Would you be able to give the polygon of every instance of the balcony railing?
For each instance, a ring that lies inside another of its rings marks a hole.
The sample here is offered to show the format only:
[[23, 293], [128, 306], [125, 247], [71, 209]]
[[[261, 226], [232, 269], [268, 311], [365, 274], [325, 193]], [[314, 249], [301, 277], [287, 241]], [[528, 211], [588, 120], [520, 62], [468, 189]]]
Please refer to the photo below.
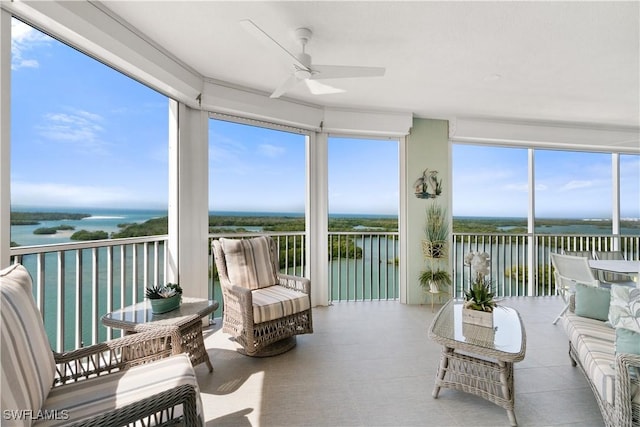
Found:
[[[50, 341], [58, 352], [102, 341], [121, 333], [102, 326], [99, 320], [104, 313], [144, 300], [144, 287], [165, 283], [166, 236], [146, 237], [11, 248], [12, 262], [24, 263], [34, 279], [34, 297], [41, 312]], [[565, 250], [610, 250], [617, 246], [628, 259], [640, 259], [640, 236], [623, 236], [535, 235], [534, 280], [530, 287], [528, 279], [529, 236], [513, 234], [483, 234], [453, 233], [452, 244], [453, 297], [460, 297], [469, 284], [469, 269], [463, 263], [464, 254], [473, 251], [489, 252], [492, 260], [492, 281], [498, 296], [538, 296], [555, 294], [549, 253]], [[354, 232], [331, 232], [329, 236], [329, 273], [328, 292], [330, 301], [361, 301], [398, 299], [399, 293], [398, 264], [398, 233]], [[280, 251], [281, 271], [288, 274], [303, 275], [305, 268], [305, 235], [299, 232], [272, 234]], [[209, 296], [222, 302], [215, 264], [210, 256]], [[241, 234], [212, 234], [208, 238], [256, 236], [251, 233]], [[221, 316], [221, 306], [213, 316]]]
[[[464, 255], [472, 251], [486, 252], [490, 255], [492, 266], [490, 278], [493, 284], [495, 293], [499, 296], [547, 296], [556, 294], [550, 258], [550, 252], [560, 253], [564, 250], [573, 251], [583, 250], [598, 251], [620, 250], [627, 260], [640, 260], [640, 236], [584, 235], [562, 235], [540, 234], [533, 236], [525, 234], [493, 234], [453, 233], [452, 263], [454, 290], [454, 297], [462, 297], [464, 291], [469, 288], [470, 269], [464, 265]], [[529, 278], [529, 239], [535, 239], [535, 254], [533, 258], [534, 280], [530, 287]]]
[[34, 284], [34, 297], [43, 317], [44, 324], [53, 347], [59, 352], [103, 341], [120, 332], [101, 326], [100, 318], [106, 313], [143, 300], [145, 287], [164, 283], [167, 236], [144, 237], [34, 246], [11, 247], [11, 263], [22, 263], [31, 274]]

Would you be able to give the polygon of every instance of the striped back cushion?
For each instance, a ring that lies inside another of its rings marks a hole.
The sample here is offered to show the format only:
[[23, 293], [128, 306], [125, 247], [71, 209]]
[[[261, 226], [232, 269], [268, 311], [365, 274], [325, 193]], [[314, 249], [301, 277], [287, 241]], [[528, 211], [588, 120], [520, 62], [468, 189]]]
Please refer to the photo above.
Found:
[[[42, 321], [31, 292], [31, 278], [28, 272], [22, 265], [14, 264], [0, 272], [0, 305], [1, 327], [0, 345], [2, 394], [0, 400], [2, 411], [9, 410], [26, 410], [39, 411], [53, 384], [55, 373], [55, 364], [52, 352]], [[14, 425], [32, 425], [28, 417], [23, 417], [24, 424], [11, 424]]]
[[232, 285], [240, 286], [251, 289], [257, 289], [267, 287], [276, 284], [278, 280], [272, 259], [272, 243], [275, 247], [273, 240], [267, 236], [261, 236], [256, 238], [246, 239], [229, 239], [221, 238], [220, 240], [225, 256], [229, 279]]

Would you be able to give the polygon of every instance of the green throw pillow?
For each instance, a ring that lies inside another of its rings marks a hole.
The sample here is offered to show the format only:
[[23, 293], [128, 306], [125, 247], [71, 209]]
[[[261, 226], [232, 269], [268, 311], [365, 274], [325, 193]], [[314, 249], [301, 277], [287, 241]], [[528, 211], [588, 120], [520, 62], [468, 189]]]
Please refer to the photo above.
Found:
[[611, 297], [610, 290], [604, 288], [585, 285], [586, 284], [576, 283], [575, 306], [575, 314], [582, 317], [586, 317], [604, 321], [608, 320], [609, 316], [609, 308]]
[[[616, 354], [620, 353], [635, 354], [640, 355], [640, 334], [625, 328], [618, 327], [620, 328], [616, 328], [616, 335], [615, 348]], [[640, 368], [636, 367], [629, 367], [629, 374], [633, 380], [637, 381], [640, 377]], [[615, 364], [613, 364], [613, 368], [615, 369]]]
[[630, 330], [623, 328], [616, 328], [616, 353], [625, 353], [636, 354], [640, 355], [640, 334]]

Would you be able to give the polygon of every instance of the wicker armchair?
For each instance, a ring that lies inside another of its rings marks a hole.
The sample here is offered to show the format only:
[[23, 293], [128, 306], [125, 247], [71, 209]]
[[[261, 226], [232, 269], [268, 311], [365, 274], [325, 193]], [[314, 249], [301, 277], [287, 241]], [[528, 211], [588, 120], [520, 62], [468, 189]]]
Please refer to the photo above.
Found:
[[3, 425], [12, 426], [44, 425], [49, 426], [69, 426], [177, 425], [202, 426], [202, 406], [197, 381], [188, 356], [181, 352], [178, 328], [172, 327], [131, 335], [64, 353], [52, 353], [40, 314], [33, 299], [31, 277], [23, 266], [16, 264], [0, 271], [1, 321], [1, 408], [3, 416]]
[[242, 347], [239, 351], [249, 356], [263, 357], [276, 355], [288, 351], [296, 345], [295, 335], [313, 333], [310, 294], [310, 282], [306, 278], [279, 273], [278, 254], [275, 241], [266, 235], [255, 238], [247, 239], [222, 239], [211, 242], [221, 285], [224, 305], [223, 318], [223, 332], [231, 334]]

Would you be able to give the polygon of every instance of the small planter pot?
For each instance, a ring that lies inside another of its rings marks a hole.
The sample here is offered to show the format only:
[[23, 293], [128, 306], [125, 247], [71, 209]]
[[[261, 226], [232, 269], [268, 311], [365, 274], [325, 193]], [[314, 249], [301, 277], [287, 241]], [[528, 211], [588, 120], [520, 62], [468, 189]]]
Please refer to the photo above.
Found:
[[422, 245], [423, 255], [427, 258], [441, 259], [447, 256], [447, 241], [436, 241], [422, 240]]
[[168, 312], [176, 309], [180, 307], [181, 301], [181, 296], [182, 295], [178, 294], [168, 298], [150, 299], [152, 311], [153, 314], [160, 314]]
[[462, 319], [463, 323], [468, 323], [480, 326], [489, 328], [493, 328], [493, 313], [465, 308], [462, 308]]

